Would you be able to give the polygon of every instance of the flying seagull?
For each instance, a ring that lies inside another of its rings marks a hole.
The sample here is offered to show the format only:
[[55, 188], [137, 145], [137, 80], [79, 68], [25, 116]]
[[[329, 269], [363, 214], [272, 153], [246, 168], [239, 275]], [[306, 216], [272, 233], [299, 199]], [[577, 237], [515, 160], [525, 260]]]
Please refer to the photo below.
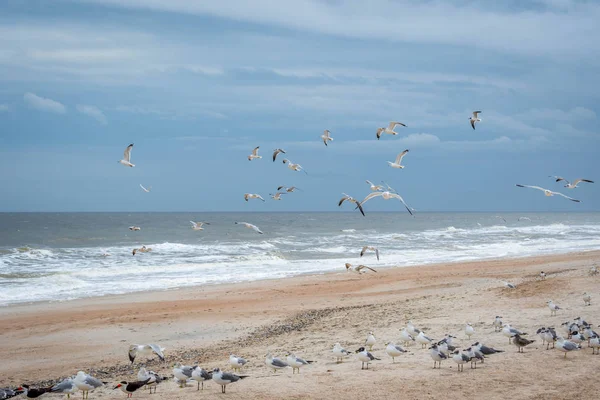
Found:
[[281, 195], [286, 194], [288, 194], [285, 192], [278, 192], [275, 194], [270, 194], [270, 196], [271, 196], [273, 200], [281, 200]]
[[277, 191], [281, 191], [282, 189], [289, 193], [294, 192], [296, 190], [302, 190], [299, 188], [294, 186], [290, 187], [286, 187], [282, 185], [277, 188]]
[[288, 164], [288, 168], [294, 171], [301, 171], [305, 172], [306, 175], [307, 173], [300, 164], [295, 164], [288, 160], [289, 159], [284, 159], [283, 162], [285, 165], [286, 163]]
[[263, 201], [263, 202], [265, 201], [259, 194], [255, 194], [245, 193], [244, 196], [245, 201], [249, 202], [249, 199], [259, 199]]
[[235, 224], [239, 224], [243, 225], [247, 228], [252, 229], [258, 233], [261, 234], [263, 234], [263, 232], [256, 226], [252, 224], [245, 222], [235, 222]]
[[545, 196], [550, 197], [556, 195], [558, 195], [575, 202], [580, 202], [580, 200], [574, 199], [565, 195], [561, 193], [552, 191], [538, 186], [532, 186], [526, 185], [516, 184], [517, 187], [521, 187], [528, 188], [536, 189], [541, 191], [544, 192]]
[[394, 128], [398, 125], [402, 125], [400, 126], [406, 127], [406, 125], [400, 122], [394, 122], [394, 121], [389, 123], [388, 127], [382, 127], [377, 129], [376, 135], [378, 140], [379, 140], [383, 132], [384, 133], [393, 135], [397, 135], [398, 133], [394, 131]]
[[276, 149], [275, 149], [273, 153], [272, 160], [273, 158], [273, 162], [275, 162], [276, 158], [279, 153], [281, 153], [285, 154], [286, 152], [282, 149], [278, 149], [280, 148]]
[[221, 371], [219, 368], [215, 368], [212, 373], [212, 378], [215, 382], [221, 386], [222, 393], [226, 393], [226, 385], [236, 382], [247, 377], [246, 375], [240, 375], [240, 376], [230, 373]]
[[258, 151], [260, 146], [257, 146], [257, 147], [253, 149], [252, 153], [247, 157], [249, 161], [252, 161], [254, 159], [260, 159], [263, 157], [258, 155]]
[[402, 158], [409, 152], [409, 149], [407, 149], [397, 155], [395, 162], [393, 162], [387, 161], [390, 167], [394, 168], [403, 169], [404, 167], [405, 166], [401, 165]]
[[366, 202], [371, 199], [377, 197], [381, 197], [385, 200], [388, 200], [394, 198], [400, 200], [411, 215], [413, 215], [413, 214], [410, 207], [406, 204], [404, 200], [400, 195], [395, 193], [390, 193], [389, 191], [385, 191], [383, 192], [373, 192], [366, 196], [360, 203], [361, 207]]
[[333, 139], [334, 138], [330, 137], [330, 131], [328, 130], [324, 130], [324, 132], [321, 138], [326, 146], [328, 145], [328, 141], [333, 141]]
[[569, 189], [573, 189], [577, 187], [577, 186], [580, 182], [593, 183], [595, 182], [587, 179], [579, 178], [571, 182], [559, 176], [548, 176], [556, 179], [555, 182], [564, 181], [567, 183], [564, 187]]
[[367, 182], [370, 186], [371, 191], [383, 191], [384, 187], [381, 185], [374, 185], [371, 181], [367, 180], [366, 179], [366, 184]]
[[138, 353], [153, 353], [157, 355], [161, 361], [165, 361], [165, 358], [163, 352], [165, 349], [155, 344], [134, 344], [129, 347], [128, 357], [129, 355], [129, 360], [133, 363]]
[[192, 225], [192, 229], [195, 230], [201, 230], [205, 229], [201, 226], [206, 225], [210, 225], [210, 223], [206, 222], [198, 222], [190, 221], [190, 222]]
[[125, 166], [132, 167], [136, 166], [130, 162], [132, 146], [133, 148], [134, 144], [131, 144], [125, 149], [123, 159], [119, 161], [118, 162]]
[[365, 216], [364, 210], [363, 209], [361, 203], [352, 197], [344, 193], [342, 193], [344, 197], [341, 198], [338, 204], [338, 206], [341, 206], [344, 201], [352, 202], [353, 203], [357, 204], [357, 206], [363, 216]]
[[361, 251], [360, 254], [361, 258], [367, 250], [374, 251], [376, 254], [377, 259], [379, 262], [379, 252], [378, 248], [371, 246], [364, 246]]
[[351, 264], [349, 263], [345, 263], [345, 265], [347, 272], [350, 271], [355, 272], [361, 274], [367, 272], [362, 270], [364, 269], [368, 269], [374, 272], [378, 272], [376, 270], [367, 266], [363, 265], [359, 265], [355, 267]]
[[140, 185], [141, 188], [144, 192], [148, 193], [150, 192], [152, 187], [151, 186], [147, 188], [145, 188], [141, 183]]
[[469, 120], [474, 131], [475, 129], [475, 125], [477, 122], [481, 122], [481, 119], [477, 115], [483, 111], [473, 111], [473, 113], [472, 118], [471, 116]]

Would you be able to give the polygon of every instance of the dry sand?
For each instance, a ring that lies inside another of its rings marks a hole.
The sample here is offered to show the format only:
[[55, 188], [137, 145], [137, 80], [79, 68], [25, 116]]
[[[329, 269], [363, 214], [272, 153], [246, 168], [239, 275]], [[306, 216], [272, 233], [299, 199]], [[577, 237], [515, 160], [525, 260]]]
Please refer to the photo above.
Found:
[[[228, 370], [228, 354], [235, 353], [251, 360], [243, 372], [251, 377], [228, 387], [227, 394], [222, 396], [218, 385], [209, 381], [200, 394], [192, 384], [181, 390], [171, 381], [160, 384], [156, 396], [140, 390], [133, 395], [137, 398], [183, 399], [196, 397], [241, 399], [312, 398], [345, 399], [382, 398], [424, 399], [450, 399], [476, 396], [485, 399], [563, 399], [586, 398], [600, 389], [598, 374], [600, 356], [593, 356], [587, 347], [563, 359], [563, 354], [555, 350], [544, 350], [534, 331], [541, 326], [560, 326], [561, 322], [580, 316], [592, 323], [600, 321], [600, 278], [587, 275], [590, 267], [600, 261], [600, 251], [565, 255], [388, 269], [360, 276], [344, 272], [284, 279], [87, 299], [57, 303], [41, 303], [0, 308], [0, 386], [46, 381], [85, 370], [106, 381], [134, 380], [135, 376], [126, 356], [129, 343], [157, 343], [166, 348], [167, 363], [140, 359], [147, 367], [170, 376], [170, 365], [175, 361]], [[429, 336], [438, 339], [448, 332], [457, 336], [457, 343], [466, 347], [477, 340], [507, 352], [491, 356], [474, 371], [466, 367], [463, 373], [458, 373], [453, 360], [443, 362], [441, 370], [434, 370], [428, 351], [415, 344], [393, 364], [384, 351], [386, 340], [399, 341], [399, 331], [409, 318]], [[371, 329], [379, 341], [372, 351], [382, 361], [375, 361], [369, 370], [361, 370], [361, 364], [354, 356], [337, 365], [330, 350], [335, 341], [354, 351], [362, 344]], [[288, 350], [316, 362], [295, 375], [289, 370], [272, 373], [265, 367], [264, 356], [268, 351], [281, 356]], [[505, 322], [528, 332], [537, 341], [522, 354], [490, 325], [495, 315], [502, 315]], [[126, 395], [110, 386], [91, 393], [91, 398], [120, 398]], [[544, 304], [550, 298], [563, 308], [555, 317]], [[470, 342], [463, 332], [465, 322], [471, 322], [477, 331]], [[585, 307], [582, 298], [584, 290], [592, 294], [592, 305]], [[515, 290], [505, 289], [500, 280], [508, 280], [519, 285]], [[536, 278], [542, 269], [549, 274], [544, 282]]]

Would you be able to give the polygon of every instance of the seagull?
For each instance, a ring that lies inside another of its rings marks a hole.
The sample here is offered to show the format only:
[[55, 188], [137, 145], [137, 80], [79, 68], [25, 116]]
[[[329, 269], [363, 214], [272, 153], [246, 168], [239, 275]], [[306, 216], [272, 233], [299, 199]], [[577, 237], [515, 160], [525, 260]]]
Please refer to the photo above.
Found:
[[[60, 393], [64, 394], [66, 393], [68, 398], [70, 398], [70, 394], [75, 394], [78, 390], [77, 386], [74, 383], [74, 377], [69, 377], [56, 384], [51, 387], [51, 393]], [[2, 397], [0, 394], [0, 400]]]
[[119, 161], [118, 162], [125, 166], [132, 167], [136, 166], [130, 162], [131, 155], [131, 151], [134, 144], [131, 144], [125, 149], [123, 159]]
[[273, 200], [281, 200], [281, 195], [286, 194], [288, 194], [285, 192], [278, 192], [275, 194], [270, 194], [270, 196], [271, 196]]
[[474, 131], [475, 129], [475, 125], [477, 122], [481, 122], [481, 119], [477, 115], [483, 111], [473, 111], [473, 113], [472, 118], [471, 116], [469, 120]]
[[371, 192], [372, 191], [383, 191], [384, 189], [385, 188], [381, 185], [374, 185], [371, 181], [367, 180], [366, 179], [366, 183], [370, 185]]
[[146, 385], [150, 380], [150, 378], [147, 379], [143, 381], [136, 381], [132, 382], [122, 381], [113, 388], [113, 390], [119, 388], [125, 393], [126, 393], [128, 398], [131, 398], [134, 392], [140, 388]]
[[528, 334], [523, 332], [519, 330], [511, 327], [510, 324], [505, 324], [502, 330], [502, 334], [507, 337], [509, 338], [509, 344], [511, 341], [511, 337], [512, 339], [515, 335], [519, 335], [524, 336]]
[[141, 227], [137, 226], [131, 226], [130, 225], [129, 230], [133, 231], [137, 231], [141, 230]]
[[492, 348], [493, 347], [488, 347], [478, 342], [476, 342], [470, 347], [473, 349], [480, 352], [484, 355], [490, 355], [504, 352], [504, 350], [500, 350]]
[[591, 295], [586, 292], [584, 292], [583, 295], [584, 304], [587, 306], [591, 305]]
[[407, 323], [406, 329], [408, 333], [414, 337], [418, 335], [422, 332], [414, 326], [411, 320], [408, 320]]
[[381, 192], [373, 192], [366, 196], [360, 203], [361, 207], [366, 202], [371, 199], [377, 197], [381, 197], [385, 200], [388, 200], [394, 198], [400, 200], [411, 215], [413, 215], [413, 214], [410, 208], [405, 202], [403, 198], [398, 194], [389, 192], [390, 191], [385, 191]]
[[584, 335], [578, 332], [574, 332], [571, 336], [571, 341], [575, 342], [575, 343], [579, 344], [585, 341], [586, 341], [586, 339]]
[[554, 344], [553, 345], [553, 349], [555, 346], [555, 340], [556, 342], [558, 336], [557, 335], [554, 329], [555, 328], [543, 328], [543, 329], [539, 334], [540, 337], [542, 337], [543, 342], [546, 342], [546, 348], [548, 351], [550, 343]]
[[403, 169], [404, 167], [405, 166], [401, 165], [402, 158], [409, 152], [409, 149], [407, 149], [397, 155], [395, 162], [393, 162], [387, 161], [390, 167], [399, 169]]
[[379, 262], [379, 252], [378, 248], [371, 246], [364, 246], [361, 251], [360, 253], [360, 257], [362, 257], [367, 250], [372, 251], [374, 251], [376, 254], [377, 259]]
[[598, 336], [594, 336], [596, 337], [591, 338], [589, 343], [589, 347], [592, 347], [593, 351], [593, 354], [600, 354], [600, 337]]
[[424, 334], [421, 330], [414, 340], [422, 345], [422, 348], [424, 348], [428, 345], [433, 341], [432, 339], [424, 335]]
[[212, 373], [212, 380], [221, 386], [222, 390], [222, 393], [226, 393], [226, 385], [236, 382], [247, 377], [247, 376], [243, 375], [239, 376], [231, 373], [226, 372], [222, 372], [219, 368], [215, 368]]
[[263, 202], [265, 201], [259, 194], [255, 194], [245, 193], [244, 196], [245, 201], [248, 202], [250, 198], [251, 199], [259, 199], [263, 201]]
[[247, 362], [247, 360], [241, 357], [232, 354], [229, 358], [229, 362], [234, 371], [241, 371], [241, 369]]
[[532, 220], [528, 217], [520, 217], [519, 216], [518, 221], [525, 220], [530, 221]]
[[580, 202], [580, 200], [574, 199], [561, 193], [552, 191], [538, 186], [532, 186], [526, 185], [516, 184], [517, 187], [521, 187], [528, 188], [536, 189], [541, 191], [544, 192], [545, 196], [550, 197], [556, 195], [558, 195], [575, 202]]
[[252, 161], [254, 159], [260, 159], [263, 157], [258, 155], [258, 151], [260, 147], [261, 146], [257, 146], [257, 147], [253, 149], [252, 153], [247, 157], [249, 161]]
[[199, 222], [189, 221], [192, 225], [192, 229], [195, 230], [204, 230], [203, 225], [210, 225], [210, 223], [206, 222]]
[[535, 342], [535, 340], [531, 340], [524, 338], [522, 338], [519, 334], [515, 334], [513, 338], [513, 344], [518, 347], [518, 352], [524, 353], [523, 352], [523, 348], [528, 345]]
[[[137, 377], [140, 382], [149, 378], [150, 379], [146, 385], [149, 389], [151, 394], [156, 392], [157, 385], [165, 378], [159, 376], [156, 372], [152, 371], [147, 371], [143, 366], [139, 371]], [[155, 388], [153, 393], [152, 388]]]
[[447, 357], [443, 352], [439, 350], [437, 344], [433, 344], [430, 348], [430, 355], [433, 360], [434, 360], [434, 369], [436, 368], [436, 364], [438, 364], [440, 369], [441, 367], [441, 361], [447, 359]]
[[294, 374], [297, 369], [299, 374], [300, 372], [300, 367], [311, 364], [314, 362], [312, 361], [308, 361], [301, 358], [297, 357], [292, 353], [288, 353], [286, 357], [286, 360], [289, 365], [293, 368], [293, 372]]
[[479, 360], [482, 363], [484, 363], [484, 356], [482, 352], [471, 347], [467, 348], [465, 351], [471, 362], [471, 368], [477, 369], [476, 368], [476, 364]]
[[595, 182], [587, 179], [579, 178], [571, 182], [559, 176], [549, 176], [557, 179], [556, 180], [555, 182], [564, 181], [567, 183], [564, 187], [569, 189], [573, 189], [577, 187], [579, 183], [584, 182], [589, 183], [593, 183]]
[[546, 275], [548, 275], [543, 271], [541, 271], [539, 275], [541, 280], [545, 280], [546, 279]]
[[364, 347], [360, 347], [360, 348], [354, 352], [358, 354], [358, 359], [362, 362], [361, 369], [364, 369], [364, 365], [366, 364], [366, 369], [369, 369], [369, 363], [374, 360], [380, 360], [380, 359], [373, 356], [370, 352], [366, 351]]
[[354, 198], [344, 193], [342, 193], [343, 195], [338, 204], [338, 206], [341, 206], [344, 201], [352, 202], [353, 203], [357, 204], [357, 206], [362, 215], [365, 216], [364, 210], [363, 209], [361, 203]]
[[407, 346], [411, 343], [410, 342], [415, 340], [413, 336], [409, 334], [409, 333], [406, 328], [403, 328], [400, 333], [400, 338], [403, 343]]
[[456, 349], [452, 354], [453, 354], [452, 359], [458, 364], [458, 368], [457, 371], [460, 372], [464, 371], [464, 365], [465, 363], [470, 361], [470, 357], [465, 354], [461, 353], [460, 350]]
[[373, 332], [369, 332], [366, 339], [365, 344], [367, 346], [369, 346], [369, 350], [372, 350], [372, 348], [376, 343], [376, 339], [374, 336]]
[[211, 380], [212, 378], [212, 372], [207, 371], [197, 366], [193, 369], [191, 376], [191, 379], [197, 381], [197, 390], [200, 390], [200, 385], [202, 385], [202, 390], [204, 381]]
[[283, 369], [289, 367], [290, 365], [282, 360], [276, 357], [274, 357], [269, 353], [264, 357], [266, 357], [265, 362], [265, 364], [275, 372], [279, 369]]
[[83, 399], [89, 398], [89, 391], [92, 391], [97, 388], [103, 385], [105, 383], [98, 379], [91, 376], [82, 371], [79, 371], [73, 381], [77, 388], [83, 392]]
[[387, 344], [386, 342], [386, 348], [385, 350], [388, 355], [393, 358], [393, 363], [395, 363], [395, 357], [399, 357], [402, 353], [406, 353], [408, 351], [399, 346], [392, 342], [388, 342]]
[[137, 252], [138, 252], [144, 253], [149, 252], [153, 249], [151, 248], [147, 248], [145, 245], [140, 248], [134, 248], [132, 251], [133, 256], [135, 256]]
[[144, 192], [148, 193], [150, 192], [152, 187], [151, 186], [148, 188], [146, 188], [141, 184], [139, 185]]
[[400, 122], [390, 122], [388, 126], [389, 127], [382, 127], [377, 129], [376, 135], [378, 140], [379, 140], [383, 132], [384, 133], [393, 135], [397, 135], [398, 133], [394, 131], [394, 130], [397, 125], [402, 125], [400, 126], [406, 127], [406, 125]]
[[471, 336], [474, 335], [475, 331], [471, 324], [469, 323], [467, 323], [465, 327], [465, 334], [467, 335], [469, 340], [470, 340]]
[[300, 164], [295, 164], [288, 160], [289, 159], [284, 159], [283, 162], [285, 165], [286, 163], [288, 164], [288, 168], [294, 171], [301, 171], [305, 172], [306, 175], [307, 173]]
[[589, 271], [589, 275], [593, 276], [598, 274], [598, 268], [596, 266], [592, 266]]
[[153, 353], [157, 355], [161, 361], [165, 362], [165, 358], [163, 353], [164, 349], [158, 345], [154, 344], [134, 344], [129, 347], [128, 357], [132, 364], [133, 364], [138, 352], [143, 353]]
[[598, 336], [598, 333], [592, 330], [592, 325], [589, 325], [583, 328], [583, 335], [587, 340], [589, 345], [590, 338], [594, 337]]
[[302, 190], [299, 188], [294, 186], [290, 187], [280, 186], [277, 189], [277, 191], [281, 191], [282, 189], [286, 191], [288, 193], [294, 192], [296, 190]]
[[272, 160], [273, 158], [273, 162], [275, 162], [277, 155], [280, 153], [286, 154], [286, 152], [282, 149], [278, 149], [280, 148], [276, 149], [275, 149], [273, 153]]
[[324, 132], [321, 138], [326, 146], [328, 145], [327, 141], [332, 141], [335, 140], [331, 137], [330, 136], [330, 131], [328, 130], [324, 130]]
[[363, 269], [368, 269], [374, 272], [378, 272], [376, 270], [370, 267], [363, 265], [359, 265], [355, 267], [353, 267], [353, 265], [349, 263], [345, 263], [345, 265], [347, 272], [352, 271], [350, 272], [355, 272], [359, 274], [362, 274], [366, 272], [367, 271], [363, 271]]
[[551, 316], [556, 315], [557, 310], [562, 309], [551, 300], [548, 300], [547, 303], [548, 307], [551, 311]]
[[557, 339], [556, 344], [556, 348], [560, 351], [564, 352], [564, 358], [566, 358], [568, 352], [569, 352], [581, 349], [580, 345], [570, 341], [566, 340], [561, 336], [560, 335]]
[[501, 316], [496, 316], [494, 322], [492, 323], [495, 329], [495, 332], [501, 331], [502, 329], [503, 324], [502, 321]]
[[173, 365], [172, 372], [174, 376], [178, 381], [180, 387], [185, 387], [188, 379], [191, 378], [193, 370], [197, 367], [184, 366], [179, 363]]
[[243, 225], [247, 228], [252, 229], [258, 233], [261, 234], [263, 234], [263, 232], [256, 226], [252, 224], [245, 222], [235, 222], [235, 224], [239, 224]]
[[339, 344], [341, 343], [335, 343], [334, 347], [333, 348], [333, 352], [336, 357], [336, 363], [340, 363], [343, 362], [343, 358], [349, 356], [351, 353], [345, 349]]
[[506, 288], [512, 289], [516, 289], [516, 285], [512, 283], [506, 281], [502, 281], [502, 282]]

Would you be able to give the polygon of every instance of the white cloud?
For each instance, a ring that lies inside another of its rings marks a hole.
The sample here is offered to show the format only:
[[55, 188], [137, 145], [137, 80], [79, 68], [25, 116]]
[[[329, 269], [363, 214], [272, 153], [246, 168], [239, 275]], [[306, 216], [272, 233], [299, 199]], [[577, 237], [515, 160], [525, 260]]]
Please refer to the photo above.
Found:
[[96, 106], [88, 105], [79, 105], [79, 103], [76, 107], [77, 111], [94, 119], [104, 125], [108, 123], [106, 117], [102, 111], [98, 108]]
[[10, 109], [8, 105], [6, 104], [0, 104], [0, 112], [8, 112]]
[[38, 96], [35, 94], [29, 92], [24, 94], [24, 101], [31, 107], [43, 111], [51, 112], [61, 114], [66, 114], [66, 107], [59, 102], [51, 99]]

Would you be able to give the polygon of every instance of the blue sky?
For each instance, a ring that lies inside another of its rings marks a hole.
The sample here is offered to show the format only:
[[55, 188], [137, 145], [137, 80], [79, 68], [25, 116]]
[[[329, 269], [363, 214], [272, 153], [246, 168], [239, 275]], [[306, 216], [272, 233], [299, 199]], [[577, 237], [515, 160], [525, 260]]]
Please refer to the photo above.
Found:
[[[365, 180], [389, 182], [417, 211], [600, 211], [600, 181], [597, 152], [600, 148], [600, 40], [600, 2], [559, 0], [489, 2], [453, 1], [294, 1], [90, 0], [24, 1], [12, 0], [0, 2], [0, 211], [333, 211], [342, 191], [362, 199], [369, 191]], [[278, 185], [294, 185], [304, 189], [278, 202], [243, 202], [243, 193], [273, 194]], [[289, 159], [304, 166], [309, 175], [289, 171], [281, 162], [272, 163], [269, 156], [275, 147], [287, 149]], [[582, 199], [580, 204], [513, 186], [517, 183], [539, 185]], [[572, 178], [588, 178], [599, 182], [569, 191], [547, 177], [554, 174]], [[394, 119], [405, 123], [400, 136], [375, 138], [375, 130]], [[366, 211], [402, 210], [400, 203], [373, 199]], [[136, 143], [131, 157], [136, 168], [127, 168], [117, 163], [128, 143]], [[390, 169], [386, 162], [408, 147], [404, 170]], [[477, 130], [472, 130], [467, 119], [475, 108], [483, 111]], [[326, 148], [318, 137], [328, 128], [335, 140]], [[264, 159], [248, 162], [246, 157], [257, 145]], [[152, 193], [142, 193], [139, 184], [152, 187]]]

